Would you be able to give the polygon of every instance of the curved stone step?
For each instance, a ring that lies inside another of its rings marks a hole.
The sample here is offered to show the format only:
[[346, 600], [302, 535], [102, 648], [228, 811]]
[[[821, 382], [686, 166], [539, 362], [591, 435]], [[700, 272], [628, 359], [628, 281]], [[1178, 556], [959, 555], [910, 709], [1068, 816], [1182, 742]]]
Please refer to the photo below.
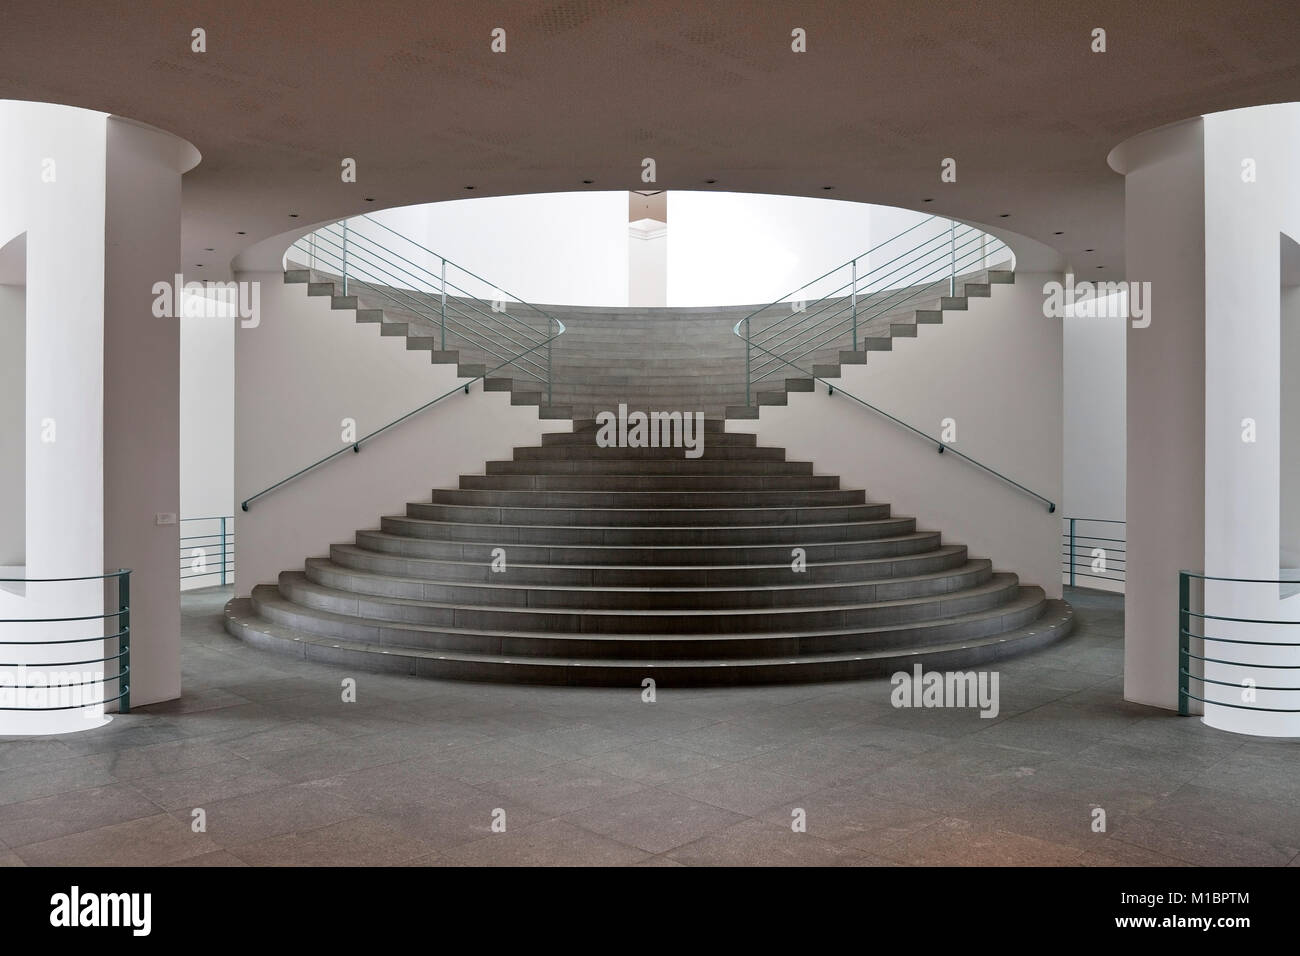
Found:
[[329, 560], [341, 567], [391, 576], [435, 581], [490, 582], [577, 586], [621, 586], [708, 587], [790, 583], [794, 574], [811, 583], [864, 581], [928, 573], [958, 567], [967, 561], [965, 545], [950, 545], [914, 554], [835, 561], [808, 561], [803, 571], [793, 572], [791, 560], [772, 564], [725, 564], [720, 562], [679, 565], [651, 564], [584, 564], [528, 563], [513, 555], [507, 558], [506, 571], [493, 571], [491, 553], [486, 551], [480, 560], [456, 560], [421, 558], [372, 550], [358, 545], [332, 544]]
[[852, 489], [738, 490], [570, 490], [505, 489], [432, 489], [431, 504], [505, 508], [626, 509], [782, 508], [829, 507], [865, 504], [865, 491]]
[[579, 544], [655, 546], [782, 544], [803, 547], [818, 543], [860, 541], [911, 533], [915, 528], [915, 518], [892, 516], [872, 521], [835, 521], [819, 524], [795, 524], [736, 526], [702, 525], [663, 526], [553, 525], [513, 525], [501, 523], [476, 524], [463, 521], [439, 521], [408, 516], [381, 517], [381, 530], [396, 534], [461, 541], [491, 542], [497, 545], [522, 544], [572, 545]]
[[[560, 460], [580, 462], [590, 460], [643, 460], [650, 459], [743, 461], [747, 462], [780, 461], [784, 460], [784, 450], [779, 448], [729, 445], [709, 442], [706, 437], [699, 455], [688, 459], [683, 448], [667, 448], [599, 447], [594, 442], [571, 445], [551, 445], [522, 447], [514, 450], [515, 461]], [[582, 457], [574, 457], [579, 452]]]
[[813, 468], [810, 462], [792, 462], [774, 458], [739, 461], [704, 457], [693, 459], [683, 457], [639, 458], [634, 468], [614, 455], [604, 458], [567, 459], [559, 457], [486, 462], [485, 470], [488, 475], [505, 474], [538, 474], [626, 475], [630, 472], [647, 475], [812, 475]]
[[[693, 566], [714, 564], [724, 566], [752, 563], [786, 566], [793, 557], [791, 544], [753, 544], [735, 543], [684, 545], [611, 544], [511, 543], [508, 561], [564, 566], [579, 565], [650, 566]], [[365, 530], [357, 532], [357, 547], [378, 553], [427, 559], [468, 561], [487, 566], [500, 543], [417, 537], [377, 530]], [[913, 530], [903, 534], [850, 541], [811, 542], [801, 545], [809, 562], [855, 561], [911, 555], [938, 550], [942, 536], [938, 532]]]
[[704, 524], [733, 528], [757, 525], [791, 525], [870, 521], [889, 517], [888, 504], [872, 503], [858, 505], [806, 506], [785, 508], [777, 507], [596, 508], [499, 507], [413, 502], [407, 505], [408, 516], [427, 520], [487, 524], [564, 526], [581, 520], [595, 526], [619, 528], [630, 527], [671, 527]]
[[542, 584], [511, 580], [509, 572], [494, 574], [489, 581], [458, 581], [400, 576], [342, 566], [329, 559], [313, 558], [305, 562], [305, 579], [326, 587], [362, 595], [441, 603], [556, 609], [645, 610], [748, 610], [773, 607], [824, 606], [843, 603], [875, 602], [947, 595], [988, 582], [992, 576], [991, 562], [986, 559], [969, 560], [960, 566], [905, 575], [857, 580], [815, 581], [786, 567], [783, 579], [760, 588], [752, 582], [679, 586], [665, 582], [648, 585], [571, 584], [556, 582]]
[[[381, 645], [377, 641], [359, 641], [308, 633], [267, 618], [277, 609], [293, 606], [266, 595], [274, 588], [257, 588], [252, 599], [233, 599], [226, 609], [226, 628], [252, 645], [300, 659], [371, 671], [458, 680], [640, 687], [643, 679], [651, 676], [662, 686], [699, 686], [844, 680], [909, 672], [916, 662], [929, 669], [958, 669], [990, 664], [1009, 656], [1040, 648], [1067, 635], [1075, 623], [1072, 610], [1066, 602], [1033, 600], [1032, 620], [1001, 631], [1002, 616], [988, 618], [993, 629], [984, 636], [972, 635], [929, 644], [922, 651], [909, 649], [909, 644], [881, 649], [775, 655], [761, 658], [692, 657], [635, 659], [550, 657], [513, 654], [506, 635], [499, 635], [506, 653], [422, 649], [397, 644]], [[932, 622], [932, 628], [943, 627], [946, 622]]]
[[562, 492], [585, 491], [720, 492], [746, 491], [793, 492], [839, 490], [840, 479], [836, 476], [791, 475], [787, 476], [735, 475], [604, 475], [599, 477], [573, 474], [557, 475], [520, 474], [516, 475], [462, 475], [458, 481], [463, 490]]
[[359, 594], [310, 582], [304, 572], [286, 571], [280, 574], [280, 594], [297, 605], [384, 622], [399, 622], [462, 628], [552, 632], [654, 634], [759, 632], [773, 630], [817, 630], [928, 620], [996, 607], [1011, 600], [1019, 586], [1015, 575], [995, 574], [983, 584], [947, 594], [899, 599], [822, 605], [777, 606], [745, 609], [715, 608], [664, 609], [543, 607], [474, 605]]

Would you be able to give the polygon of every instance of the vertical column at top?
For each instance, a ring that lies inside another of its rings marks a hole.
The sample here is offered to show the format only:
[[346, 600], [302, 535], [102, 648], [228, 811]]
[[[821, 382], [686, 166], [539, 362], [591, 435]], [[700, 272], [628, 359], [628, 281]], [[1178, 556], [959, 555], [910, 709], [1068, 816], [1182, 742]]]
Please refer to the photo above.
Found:
[[1125, 699], [1175, 710], [1178, 696], [1178, 570], [1202, 567], [1205, 541], [1205, 223], [1203, 123], [1197, 119], [1136, 136], [1115, 149], [1109, 159], [1112, 168], [1125, 175], [1125, 277], [1128, 282], [1150, 283], [1150, 324], [1127, 329], [1126, 502]]
[[154, 316], [155, 283], [174, 284], [180, 272], [181, 174], [197, 162], [197, 153], [189, 144], [169, 134], [115, 116], [108, 121], [106, 159], [104, 303], [104, 567], [132, 568], [132, 706], [137, 706], [180, 696], [179, 588], [177, 580], [178, 524], [156, 522], [158, 514], [179, 516], [179, 318]]

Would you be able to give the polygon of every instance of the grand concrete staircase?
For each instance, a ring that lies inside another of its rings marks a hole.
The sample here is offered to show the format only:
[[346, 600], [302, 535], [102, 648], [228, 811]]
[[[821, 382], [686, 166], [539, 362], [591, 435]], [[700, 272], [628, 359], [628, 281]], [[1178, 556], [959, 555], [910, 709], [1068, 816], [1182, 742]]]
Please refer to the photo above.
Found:
[[[487, 462], [484, 474], [463, 475], [457, 489], [441, 489], [341, 544], [227, 605], [226, 628], [251, 644], [302, 658], [370, 670], [471, 680], [637, 686], [647, 677], [671, 686], [843, 679], [892, 673], [918, 663], [940, 669], [980, 665], [1045, 644], [1069, 633], [1073, 611], [930, 529], [801, 462], [787, 460], [783, 449], [758, 445], [755, 435], [726, 432], [725, 417], [756, 417], [759, 406], [745, 406], [744, 344], [731, 329], [750, 309], [620, 310], [547, 307], [569, 330], [554, 343], [551, 401], [545, 401], [535, 378], [494, 374], [483, 387], [512, 391], [512, 403], [537, 405], [543, 418], [574, 419], [573, 432], [545, 434], [537, 446], [515, 448], [512, 460]], [[415, 349], [429, 350], [433, 362], [455, 362], [462, 377], [481, 376], [494, 360], [452, 333], [443, 349], [428, 319], [434, 304], [403, 295], [410, 312], [362, 288], [345, 296], [338, 276], [296, 267], [285, 276]], [[1012, 274], [995, 270], [962, 278], [961, 295], [918, 300], [880, 314], [862, 332], [862, 348], [808, 356], [812, 374], [833, 377], [844, 363], [860, 364], [892, 339], [964, 310], [968, 295], [988, 295]], [[597, 445], [595, 416], [622, 403], [634, 409], [700, 411], [706, 415], [703, 456], [687, 459], [682, 448], [608, 448]], [[757, 397], [762, 405], [784, 403], [786, 391], [812, 388], [810, 374], [777, 377]]]
[[754, 435], [726, 433], [720, 421], [710, 420], [702, 458], [684, 459], [682, 449], [598, 448], [594, 421], [575, 422], [575, 432], [545, 435], [540, 446], [517, 448], [513, 460], [488, 462], [485, 475], [464, 475], [458, 489], [439, 490], [329, 553], [228, 605], [227, 629], [253, 644], [303, 658], [374, 670], [458, 679], [637, 686], [647, 676], [673, 686], [838, 679], [890, 673], [919, 661], [930, 667], [973, 666], [1048, 643], [1070, 630], [1071, 608], [977, 558], [856, 490], [843, 490], [837, 477], [814, 474], [812, 463], [787, 461], [783, 449], [758, 446]]

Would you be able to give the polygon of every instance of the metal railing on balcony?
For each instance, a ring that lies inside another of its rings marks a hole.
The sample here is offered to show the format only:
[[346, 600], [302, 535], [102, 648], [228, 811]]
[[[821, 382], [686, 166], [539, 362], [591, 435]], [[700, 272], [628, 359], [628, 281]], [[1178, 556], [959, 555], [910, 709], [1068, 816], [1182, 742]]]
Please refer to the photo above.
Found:
[[1115, 591], [1123, 591], [1126, 578], [1126, 524], [1123, 520], [1063, 516], [1062, 545], [1062, 577], [1071, 587], [1080, 586]]
[[807, 377], [814, 374], [811, 366], [820, 354], [832, 356], [839, 350], [858, 350], [864, 334], [884, 324], [889, 317], [915, 309], [932, 300], [956, 296], [959, 282], [974, 281], [983, 272], [1012, 260], [1011, 250], [1000, 240], [971, 226], [936, 217], [928, 217], [744, 318], [734, 331], [746, 341], [746, 405], [752, 404], [754, 384], [796, 371]]
[[181, 535], [179, 539], [180, 581], [182, 586], [225, 586], [233, 580], [234, 562], [234, 516], [180, 518]]
[[[369, 216], [362, 217], [369, 227], [391, 235], [390, 246], [404, 245], [407, 256], [350, 227], [346, 221], [326, 226], [295, 242], [291, 248], [308, 260], [302, 266], [315, 270], [323, 263], [336, 265], [346, 295], [358, 295], [358, 307], [365, 308], [364, 296], [380, 308], [436, 337], [440, 349], [469, 349], [488, 356], [484, 371], [335, 451], [312, 462], [241, 501], [241, 510], [247, 512], [253, 502], [350, 452], [359, 453], [367, 443], [456, 394], [469, 394], [471, 386], [504, 370], [544, 384], [547, 404], [551, 396], [552, 343], [567, 330], [561, 320], [503, 291]], [[435, 272], [413, 260], [422, 257], [439, 267]]]
[[1293, 639], [1300, 634], [1300, 613], [1279, 617], [1281, 600], [1296, 593], [1300, 575], [1275, 578], [1234, 578], [1184, 570], [1179, 572], [1178, 622], [1178, 710], [1183, 716], [1192, 713], [1193, 701], [1203, 705], [1282, 715], [1300, 713], [1300, 641]]
[[39, 712], [76, 710], [117, 702], [119, 714], [130, 711], [131, 598], [129, 569], [121, 569], [101, 575], [57, 578], [0, 578], [0, 585], [21, 588], [27, 601], [39, 607], [61, 607], [66, 599], [90, 606], [72, 606], [51, 616], [0, 618], [0, 665], [7, 678], [0, 683], [0, 711]]
[[323, 273], [322, 279], [334, 278], [345, 296], [357, 296], [360, 306], [382, 309], [391, 317], [406, 321], [437, 342], [438, 350], [469, 350], [485, 356], [494, 373], [508, 368], [509, 374], [543, 385], [549, 403], [552, 383], [551, 341], [563, 327], [555, 317], [511, 294], [368, 215], [327, 225], [297, 240], [291, 247], [290, 259], [295, 253], [307, 267]]
[[[780, 373], [808, 378], [826, 387], [828, 395], [840, 394], [935, 447], [938, 454], [948, 453], [1044, 504], [1050, 514], [1055, 512], [1055, 502], [1029, 487], [818, 375], [809, 360], [817, 353], [843, 345], [857, 349], [860, 331], [873, 320], [924, 301], [924, 297], [954, 293], [959, 279], [968, 280], [1010, 259], [1010, 251], [1001, 241], [968, 226], [930, 216], [858, 257], [808, 283], [786, 297], [743, 318], [733, 328], [733, 333], [746, 340], [746, 401], [752, 403], [752, 384]], [[810, 306], [797, 298], [802, 292], [828, 287], [832, 287]], [[931, 237], [904, 246], [904, 238], [928, 229]], [[859, 263], [885, 257], [886, 261], [859, 274]], [[793, 314], [778, 319], [773, 313], [788, 308]], [[842, 273], [850, 275], [846, 284], [838, 282]], [[899, 282], [913, 283], [900, 288], [890, 284]], [[752, 328], [759, 321], [762, 329]]]

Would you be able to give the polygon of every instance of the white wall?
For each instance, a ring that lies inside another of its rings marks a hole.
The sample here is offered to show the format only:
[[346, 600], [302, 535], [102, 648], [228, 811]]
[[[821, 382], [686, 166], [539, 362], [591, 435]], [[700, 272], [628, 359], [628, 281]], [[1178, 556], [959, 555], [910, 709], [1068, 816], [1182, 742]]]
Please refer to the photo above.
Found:
[[1081, 314], [1069, 308], [1063, 322], [1064, 349], [1063, 398], [1064, 429], [1063, 515], [1123, 520], [1125, 513], [1125, 417], [1126, 371], [1125, 342], [1127, 298], [1121, 295], [1099, 315]]
[[[1280, 265], [1281, 234], [1300, 239], [1300, 187], [1294, 172], [1300, 165], [1300, 103], [1224, 112], [1204, 118], [1205, 273], [1205, 526], [1204, 567], [1207, 574], [1244, 578], [1278, 578], [1280, 542], [1281, 400], [1279, 351], [1281, 346]], [[1300, 601], [1294, 595], [1280, 600], [1277, 584], [1210, 584], [1205, 588], [1207, 609], [1231, 616], [1287, 621], [1300, 621]], [[1300, 714], [1262, 714], [1233, 707], [1205, 705], [1206, 724], [1245, 733], [1300, 736]], [[1236, 684], [1248, 678], [1260, 685], [1297, 685], [1293, 671], [1256, 667], [1206, 664], [1206, 676]], [[1300, 665], [1300, 648], [1214, 645], [1217, 656], [1263, 664]], [[1221, 623], [1222, 636], [1255, 640], [1296, 642], [1296, 627]], [[1260, 690], [1256, 704], [1274, 708], [1300, 708], [1300, 693]], [[1241, 704], [1241, 693], [1231, 687], [1212, 687], [1206, 697]], [[1243, 442], [1243, 419], [1256, 422], [1256, 441]], [[1255, 162], [1256, 182], [1243, 181], [1243, 159]]]
[[[216, 307], [199, 297], [186, 297], [191, 307], [181, 322], [180, 357], [180, 519], [216, 518], [234, 515], [234, 344], [237, 321], [232, 307]], [[190, 574], [195, 548], [202, 550], [207, 570], [215, 572], [221, 568], [220, 521], [183, 520], [180, 526], [181, 550]], [[182, 589], [216, 586], [222, 582], [219, 574], [192, 575], [182, 580]], [[219, 314], [204, 315], [203, 308]]]
[[[20, 567], [25, 564], [26, 536], [25, 520], [26, 436], [25, 407], [26, 401], [25, 286], [0, 284], [0, 567]], [[21, 575], [0, 573], [0, 577]]]
[[[237, 274], [238, 280], [261, 281], [261, 325], [235, 331], [235, 489], [239, 502], [346, 444], [341, 437], [343, 418], [355, 419], [358, 438], [458, 386], [454, 366], [431, 364], [428, 352], [407, 350], [403, 337], [381, 337], [377, 325], [355, 323], [353, 312], [332, 310], [327, 297], [307, 297], [304, 284], [284, 285], [281, 272]], [[280, 571], [301, 568], [305, 558], [327, 554], [330, 543], [352, 541], [357, 529], [378, 527], [381, 515], [404, 512], [407, 501], [428, 500], [432, 487], [455, 487], [460, 474], [483, 474], [486, 460], [509, 458], [513, 447], [538, 443], [543, 432], [571, 430], [571, 422], [539, 421], [536, 406], [510, 406], [510, 392], [485, 392], [475, 383], [469, 395], [457, 394], [363, 446], [360, 454], [348, 453], [251, 504], [249, 512], [236, 511], [236, 595], [247, 596], [256, 584], [276, 582]]]
[[1280, 514], [1279, 564], [1283, 570], [1300, 571], [1300, 285], [1288, 285], [1287, 268], [1289, 257], [1294, 265], [1300, 265], [1300, 246], [1288, 237], [1283, 237], [1283, 284], [1280, 290], [1281, 303], [1280, 322], [1280, 409], [1281, 413]]
[[[1063, 325], [1063, 493], [1062, 519], [1074, 518], [1074, 579], [1077, 586], [1122, 592], [1126, 555], [1124, 519], [1125, 515], [1126, 445], [1126, 347], [1125, 342], [1127, 295], [1081, 303], [1080, 308], [1067, 307]], [[1096, 548], [1104, 551], [1105, 571], [1094, 568]], [[1063, 537], [1064, 550], [1069, 551], [1070, 538]], [[1062, 520], [1063, 532], [1068, 532], [1069, 524]]]
[[946, 541], [968, 544], [972, 556], [991, 558], [996, 569], [1017, 572], [1024, 583], [1040, 585], [1050, 597], [1060, 597], [1060, 521], [1062, 445], [1062, 321], [1042, 317], [1042, 283], [1060, 276], [1017, 273], [1015, 285], [995, 286], [991, 299], [971, 299], [968, 313], [948, 313], [940, 326], [921, 327], [918, 339], [895, 338], [892, 352], [872, 354], [866, 366], [843, 366], [842, 388], [938, 439], [943, 418], [955, 418], [958, 438], [953, 447], [1059, 504], [1055, 515], [1045, 505], [951, 455], [938, 455], [935, 446], [842, 396], [828, 396], [822, 386], [814, 393], [791, 393], [788, 406], [763, 407], [760, 420], [729, 422], [729, 430], [756, 432], [761, 443], [786, 447], [790, 458], [813, 461], [818, 474], [840, 474], [845, 487], [866, 488], [868, 500], [890, 502], [895, 514], [916, 516], [919, 528], [941, 530]]
[[628, 260], [629, 282], [627, 305], [634, 308], [666, 306], [668, 293], [667, 266], [669, 237], [667, 229], [660, 224], [655, 228], [647, 222], [648, 229], [630, 228], [628, 238]]

